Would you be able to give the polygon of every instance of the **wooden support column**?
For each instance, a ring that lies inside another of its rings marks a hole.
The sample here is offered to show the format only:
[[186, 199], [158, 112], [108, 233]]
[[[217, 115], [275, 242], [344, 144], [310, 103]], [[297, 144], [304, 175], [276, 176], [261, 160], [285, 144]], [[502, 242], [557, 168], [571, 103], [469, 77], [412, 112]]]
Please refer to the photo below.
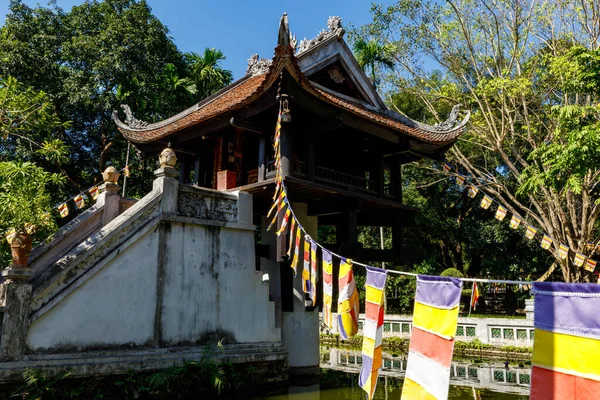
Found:
[[192, 183], [197, 186], [199, 186], [202, 181], [200, 177], [200, 155], [199, 155], [194, 158], [194, 179]]
[[391, 182], [393, 190], [394, 199], [399, 202], [402, 203], [402, 165], [400, 162], [399, 158], [395, 158], [397, 159], [392, 160], [392, 165], [390, 171], [391, 177]]
[[242, 186], [245, 181], [246, 183], [245, 172], [243, 166], [243, 152], [244, 134], [243, 130], [239, 129], [235, 129], [234, 134], [234, 156], [235, 162], [236, 182], [236, 186], [238, 187]]
[[346, 255], [351, 258], [360, 258], [362, 251], [362, 247], [358, 241], [358, 235], [357, 212], [353, 210], [351, 210], [344, 213], [340, 219], [340, 223], [336, 228], [336, 237], [337, 245], [341, 246], [340, 253]]
[[308, 134], [307, 155], [307, 162], [306, 169], [307, 179], [312, 182], [315, 181], [316, 165], [316, 154], [315, 139], [315, 135], [313, 131]]
[[190, 172], [190, 161], [189, 157], [185, 156], [187, 157], [182, 157], [180, 160], [180, 168], [179, 181], [181, 184], [185, 184], [189, 183], [190, 177], [189, 178]]
[[258, 163], [258, 177], [257, 179], [259, 183], [265, 180], [266, 170], [266, 138], [264, 134], [260, 134], [259, 140]]
[[385, 161], [384, 157], [381, 157], [379, 161], [379, 175], [378, 179], [379, 185], [379, 197], [382, 198], [385, 196]]
[[394, 264], [402, 264], [403, 260], [403, 248], [404, 242], [402, 218], [402, 213], [398, 211], [394, 211], [394, 220], [392, 228], [392, 245]]
[[283, 177], [291, 176], [293, 169], [293, 162], [292, 155], [293, 153], [290, 123], [282, 123], [280, 136], [281, 166], [281, 173]]

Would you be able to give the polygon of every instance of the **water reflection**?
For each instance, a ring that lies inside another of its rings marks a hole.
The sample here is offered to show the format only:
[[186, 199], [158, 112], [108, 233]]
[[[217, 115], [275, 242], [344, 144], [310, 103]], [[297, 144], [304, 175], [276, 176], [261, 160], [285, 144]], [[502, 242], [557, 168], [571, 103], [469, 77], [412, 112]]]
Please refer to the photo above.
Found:
[[[451, 385], [449, 395], [449, 399], [496, 400], [515, 400], [528, 398], [531, 372], [530, 368], [509, 367], [505, 368], [503, 363], [471, 363], [467, 361], [453, 361], [452, 366]], [[358, 385], [358, 374], [360, 370], [362, 359], [360, 351], [332, 348], [321, 348], [321, 366], [322, 370], [319, 384], [313, 385], [292, 384], [289, 388], [285, 389], [283, 394], [258, 397], [255, 400], [361, 400], [365, 398], [365, 393]], [[384, 353], [384, 366], [380, 372], [377, 389], [375, 395], [375, 400], [399, 400], [406, 367], [406, 355], [395, 355], [391, 353]]]

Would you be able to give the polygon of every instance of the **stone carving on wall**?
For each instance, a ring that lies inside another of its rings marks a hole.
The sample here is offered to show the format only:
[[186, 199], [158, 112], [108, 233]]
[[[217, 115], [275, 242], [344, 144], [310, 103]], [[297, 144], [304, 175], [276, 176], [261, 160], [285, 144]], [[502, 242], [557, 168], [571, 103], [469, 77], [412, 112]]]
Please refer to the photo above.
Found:
[[300, 43], [297, 54], [303, 53], [308, 50], [322, 42], [332, 37], [336, 36], [340, 37], [344, 35], [344, 30], [342, 26], [342, 21], [341, 17], [337, 16], [330, 16], [327, 22], [328, 30], [322, 30], [314, 39], [310, 39], [304, 38]]
[[[149, 123], [135, 118], [131, 109], [127, 104], [122, 104], [121, 107], [122, 108], [124, 112], [126, 117], [125, 122], [130, 128], [135, 129], [141, 129], [145, 128], [148, 124]], [[116, 111], [112, 112], [116, 114]]]
[[211, 196], [206, 193], [196, 193], [188, 191], [184, 191], [180, 190], [178, 196], [178, 215], [195, 218], [232, 223], [237, 223], [237, 200], [216, 196]]
[[259, 75], [267, 73], [273, 61], [270, 59], [259, 58], [259, 54], [253, 54], [248, 60], [246, 74], [249, 74], [253, 76]]
[[456, 124], [458, 120], [459, 111], [461, 106], [462, 105], [458, 104], [454, 106], [453, 107], [448, 118], [443, 122], [434, 125], [434, 129], [438, 131], [446, 131], [452, 129]]

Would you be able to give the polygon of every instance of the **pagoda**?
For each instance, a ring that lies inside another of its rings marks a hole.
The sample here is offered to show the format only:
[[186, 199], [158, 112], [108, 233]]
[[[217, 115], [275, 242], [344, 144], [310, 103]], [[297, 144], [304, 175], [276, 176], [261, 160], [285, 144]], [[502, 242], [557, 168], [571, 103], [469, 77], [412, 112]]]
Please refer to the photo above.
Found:
[[[160, 122], [149, 123], [135, 119], [127, 106], [123, 106], [126, 118], [121, 120], [117, 112], [113, 113], [114, 121], [124, 137], [146, 156], [156, 155], [168, 145], [178, 154], [180, 183], [223, 191], [243, 191], [253, 195], [254, 224], [262, 226], [260, 242], [256, 244], [257, 268], [264, 272], [269, 282], [270, 298], [276, 302], [277, 320], [282, 329], [282, 340], [288, 351], [290, 368], [309, 373], [318, 367], [318, 311], [305, 305], [299, 277], [294, 278], [286, 254], [289, 237], [284, 234], [278, 238], [271, 232], [266, 233], [266, 216], [272, 204], [275, 187], [273, 140], [278, 113], [282, 112], [281, 147], [281, 168], [296, 215], [316, 239], [318, 226], [335, 226], [335, 243], [331, 244], [332, 251], [360, 261], [401, 264], [405, 258], [402, 249], [402, 228], [412, 221], [416, 210], [402, 203], [402, 164], [426, 158], [441, 160], [464, 130], [469, 118], [468, 112], [460, 121], [457, 105], [446, 121], [433, 126], [415, 121], [388, 109], [343, 39], [344, 33], [340, 17], [330, 17], [324, 29], [313, 39], [296, 40], [290, 33], [286, 13], [280, 20], [277, 45], [272, 59], [261, 58], [256, 54], [250, 57], [245, 75], [237, 81], [180, 113]], [[392, 226], [393, 250], [363, 248], [358, 239], [359, 226]], [[316, 336], [316, 349], [290, 345], [298, 335]]]

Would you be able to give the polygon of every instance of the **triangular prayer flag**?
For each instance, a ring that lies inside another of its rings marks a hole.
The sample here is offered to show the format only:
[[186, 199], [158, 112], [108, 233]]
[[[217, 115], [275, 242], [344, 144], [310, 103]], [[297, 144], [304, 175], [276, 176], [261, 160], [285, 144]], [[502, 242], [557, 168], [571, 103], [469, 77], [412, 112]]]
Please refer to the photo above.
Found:
[[276, 236], [279, 237], [284, 231], [289, 221], [291, 214], [291, 209], [288, 207], [284, 215], [284, 216], [280, 229], [277, 231]]
[[585, 265], [584, 269], [590, 272], [594, 272], [596, 267], [596, 261], [589, 258], [588, 258], [585, 264]]
[[373, 399], [377, 383], [378, 374], [382, 364], [382, 344], [384, 313], [383, 304], [385, 296], [385, 286], [387, 275], [386, 271], [379, 268], [367, 267], [366, 286], [365, 317], [363, 330], [362, 365], [359, 380], [359, 384], [367, 393], [367, 399]]
[[451, 363], [458, 320], [459, 307], [462, 287], [462, 282], [455, 278], [418, 275], [413, 317], [406, 372], [401, 397], [403, 399], [448, 399]]
[[528, 225], [525, 236], [530, 240], [534, 238], [537, 232], [537, 229], [530, 225]]
[[84, 207], [85, 203], [85, 201], [82, 195], [80, 194], [78, 194], [78, 195], [74, 197], [74, 201], [77, 207], [78, 208], [80, 209]]
[[123, 169], [123, 173], [125, 177], [130, 177], [130, 171], [129, 166], [127, 166]]
[[461, 175], [457, 175], [455, 179], [457, 185], [462, 187], [463, 185], [464, 187], [465, 177]]
[[12, 229], [6, 233], [6, 239], [9, 245], [10, 245], [16, 236], [16, 230], [14, 229]]
[[284, 196], [282, 199], [282, 201], [278, 204], [277, 209], [270, 224], [267, 229], [268, 232], [275, 224], [277, 220], [279, 214], [282, 209], [287, 205], [287, 201]]
[[323, 280], [323, 309], [322, 311], [324, 324], [331, 330], [333, 326], [332, 317], [332, 303], [333, 293], [332, 295], [333, 288], [332, 284], [333, 280], [332, 261], [332, 255], [327, 249], [322, 249], [322, 258]]
[[576, 253], [574, 259], [573, 264], [578, 267], [580, 267], [583, 265], [586, 258], [584, 254], [580, 253]]
[[447, 163], [449, 162], [444, 162], [443, 167], [444, 173], [448, 174], [451, 170], [452, 168], [451, 164]]
[[563, 260], [567, 258], [569, 250], [569, 247], [563, 244], [560, 244], [559, 247], [559, 258]]
[[294, 276], [298, 275], [297, 274], [297, 267], [299, 260], [300, 247], [301, 235], [301, 229], [299, 225], [296, 229], [295, 237], [295, 241], [294, 254], [291, 265], [291, 267], [294, 271]]
[[304, 239], [304, 262], [302, 274], [303, 289], [304, 293], [310, 293], [310, 251], [311, 239], [307, 234]]
[[492, 202], [492, 200], [489, 196], [485, 195], [484, 194], [484, 198], [482, 199], [480, 204], [481, 208], [486, 209], [488, 209], [490, 206]]
[[478, 188], [472, 185], [470, 185], [468, 189], [468, 193], [467, 193], [470, 198], [475, 198], [479, 190]]
[[25, 225], [25, 229], [28, 234], [33, 234], [35, 230], [35, 225], [34, 225], [31, 223], [26, 223]]
[[519, 216], [515, 214], [513, 214], [513, 215], [510, 222], [510, 227], [513, 229], [517, 229], [522, 221], [522, 218]]
[[505, 217], [507, 213], [507, 209], [501, 205], [499, 205], [495, 215], [495, 218], [500, 221], [502, 221]]
[[477, 282], [474, 282], [473, 285], [473, 292], [472, 297], [471, 306], [474, 311], [476, 310], [477, 303], [480, 296], [480, 294], [478, 288]]
[[95, 200], [98, 196], [98, 188], [97, 186], [93, 186], [89, 191], [89, 193], [92, 199]]
[[286, 192], [285, 191], [281, 191], [279, 195], [275, 201], [274, 202], [267, 215], [267, 218], [269, 218], [274, 210], [279, 207], [279, 206], [284, 200], [286, 196]]
[[316, 303], [316, 294], [318, 274], [317, 263], [317, 244], [315, 241], [311, 241], [310, 259], [311, 265], [311, 270], [310, 287], [309, 296], [312, 301], [313, 307]]
[[341, 259], [340, 263], [338, 285], [339, 290], [338, 297], [338, 331], [342, 339], [347, 339], [357, 334], [358, 332], [359, 304], [359, 297], [353, 276], [352, 263], [351, 259]]
[[296, 220], [294, 216], [291, 217], [290, 231], [289, 246], [286, 254], [288, 258], [288, 260], [291, 256], [294, 243], [295, 239], [294, 235], [295, 233], [295, 228]]
[[58, 206], [58, 210], [59, 212], [61, 217], [64, 218], [69, 215], [69, 209], [67, 203], [64, 203]]
[[545, 249], [549, 249], [552, 242], [551, 238], [547, 235], [544, 234], [541, 243], [541, 247]]

